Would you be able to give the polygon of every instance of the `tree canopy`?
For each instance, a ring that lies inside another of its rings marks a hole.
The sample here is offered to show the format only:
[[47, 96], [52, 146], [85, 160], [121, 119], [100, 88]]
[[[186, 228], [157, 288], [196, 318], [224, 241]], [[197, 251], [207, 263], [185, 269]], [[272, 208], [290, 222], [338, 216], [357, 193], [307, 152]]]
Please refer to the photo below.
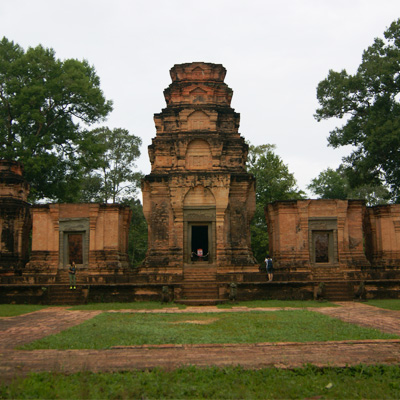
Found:
[[71, 201], [79, 178], [80, 167], [77, 161], [76, 152], [83, 133], [79, 126], [79, 122], [89, 125], [103, 120], [112, 111], [112, 102], [105, 99], [100, 87], [100, 80], [93, 67], [84, 60], [69, 59], [62, 61], [56, 58], [54, 50], [38, 46], [25, 51], [17, 44], [4, 37], [0, 42], [0, 158], [21, 161], [24, 165], [26, 178], [30, 183], [33, 197], [44, 197], [55, 200]]
[[345, 123], [331, 132], [328, 141], [330, 145], [336, 148], [340, 146], [350, 145], [354, 148], [350, 156], [344, 159], [344, 165], [351, 187], [367, 184], [375, 186], [382, 183], [390, 186], [392, 194], [392, 200], [400, 201], [400, 58], [400, 19], [393, 22], [389, 28], [384, 32], [384, 39], [376, 38], [373, 44], [364, 51], [361, 64], [354, 75], [349, 74], [344, 70], [337, 72], [330, 70], [327, 78], [320, 82], [317, 89], [317, 96], [320, 106], [316, 111], [315, 117], [318, 121], [335, 117], [341, 119], [345, 119]]
[[321, 199], [360, 199], [365, 200], [367, 205], [371, 206], [379, 204], [386, 204], [390, 198], [390, 193], [383, 185], [377, 185], [365, 184], [352, 188], [349, 182], [347, 175], [342, 167], [335, 170], [328, 168], [320, 173], [318, 177], [314, 178], [307, 187], [311, 191]]
[[122, 202], [135, 196], [137, 187], [140, 185], [141, 173], [134, 170], [136, 160], [140, 155], [140, 146], [142, 142], [141, 138], [135, 136], [129, 133], [126, 129], [116, 128], [112, 130], [106, 127], [102, 127], [85, 133], [80, 143], [80, 149], [81, 157], [80, 164], [84, 169], [84, 173], [82, 179], [82, 201], [109, 202]]
[[305, 197], [305, 193], [298, 189], [296, 180], [294, 176], [289, 170], [288, 166], [284, 164], [281, 158], [274, 152], [276, 146], [269, 144], [256, 146], [250, 145], [247, 162], [247, 171], [256, 177], [256, 211], [251, 226], [252, 248], [255, 257], [260, 264], [264, 260], [265, 256], [268, 251], [268, 236], [267, 227], [265, 219], [264, 208], [269, 203], [280, 200], [300, 199]]

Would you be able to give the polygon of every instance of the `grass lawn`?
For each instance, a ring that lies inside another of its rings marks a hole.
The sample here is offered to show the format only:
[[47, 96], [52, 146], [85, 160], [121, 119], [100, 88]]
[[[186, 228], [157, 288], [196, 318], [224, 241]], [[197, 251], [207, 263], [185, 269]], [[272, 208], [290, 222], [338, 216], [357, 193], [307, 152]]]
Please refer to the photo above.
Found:
[[57, 398], [66, 399], [297, 399], [301, 398], [318, 399], [400, 399], [400, 366], [363, 366], [344, 368], [319, 368], [308, 366], [306, 368], [290, 370], [268, 368], [256, 370], [245, 370], [239, 367], [230, 367], [222, 368], [210, 367], [206, 368], [186, 367], [171, 371], [157, 369], [149, 371], [135, 371], [119, 373], [101, 373], [97, 374], [86, 372], [69, 375], [50, 373], [33, 374], [27, 378], [14, 381], [7, 385], [0, 385], [0, 399], [53, 399]]
[[218, 305], [218, 308], [248, 307], [249, 308], [287, 308], [285, 307], [294, 308], [322, 307], [337, 307], [337, 305], [329, 302], [323, 302], [311, 300], [304, 301], [288, 300], [255, 300], [253, 301], [246, 301], [231, 303], [231, 302]]
[[398, 338], [398, 336], [386, 334], [376, 330], [360, 327], [320, 314], [305, 310], [286, 311], [231, 313], [205, 313], [197, 314], [193, 313], [177, 314], [143, 314], [103, 313], [90, 320], [52, 336], [47, 337], [23, 346], [25, 350], [40, 349], [102, 349], [118, 346], [153, 344], [226, 343], [246, 343], [269, 342], [300, 342], [317, 341]]
[[383, 299], [381, 300], [369, 300], [365, 303], [368, 305], [375, 306], [381, 308], [392, 310], [400, 310], [400, 299]]
[[183, 304], [169, 303], [164, 303], [152, 301], [145, 301], [141, 302], [136, 302], [122, 303], [118, 302], [102, 303], [91, 303], [83, 305], [79, 305], [70, 307], [71, 310], [105, 310], [103, 311], [112, 310], [135, 309], [152, 309], [175, 308], [184, 309], [187, 307]]
[[40, 310], [41, 309], [49, 307], [50, 306], [36, 305], [12, 304], [0, 304], [0, 317], [10, 317], [24, 314]]
[[[315, 301], [311, 300], [307, 301], [283, 300], [256, 300], [254, 301], [245, 301], [232, 303], [230, 302], [218, 305], [217, 308], [249, 307], [247, 308], [283, 308], [287, 307], [292, 308], [323, 307], [333, 307], [338, 306], [332, 303]], [[145, 301], [141, 302], [121, 303], [116, 302], [114, 303], [92, 303], [84, 305], [72, 306], [70, 310], [105, 310], [103, 311], [111, 310], [134, 309], [159, 309], [175, 307], [181, 309], [186, 309], [185, 305], [174, 303], [163, 303], [151, 301]]]

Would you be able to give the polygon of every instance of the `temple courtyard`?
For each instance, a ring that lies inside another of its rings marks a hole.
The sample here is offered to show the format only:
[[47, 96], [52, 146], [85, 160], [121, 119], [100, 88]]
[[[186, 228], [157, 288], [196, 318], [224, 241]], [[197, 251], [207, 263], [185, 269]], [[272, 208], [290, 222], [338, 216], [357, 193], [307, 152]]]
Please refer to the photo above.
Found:
[[53, 349], [35, 350], [19, 350], [18, 347], [78, 325], [103, 313], [156, 314], [190, 314], [190, 318], [194, 320], [193, 314], [217, 316], [221, 313], [265, 313], [265, 317], [283, 309], [281, 308], [261, 308], [253, 309], [241, 306], [223, 309], [212, 306], [207, 307], [167, 308], [151, 310], [72, 310], [67, 307], [54, 307], [44, 308], [38, 311], [14, 317], [4, 317], [0, 319], [0, 379], [4, 383], [16, 377], [21, 377], [33, 372], [61, 372], [67, 374], [83, 371], [100, 372], [113, 372], [152, 369], [159, 367], [169, 370], [188, 365], [203, 367], [208, 366], [226, 367], [239, 365], [246, 369], [256, 369], [268, 367], [288, 369], [300, 367], [310, 364], [319, 367], [338, 367], [382, 364], [399, 365], [400, 361], [400, 311], [386, 310], [362, 303], [352, 302], [338, 302], [336, 307], [309, 307], [308, 311], [322, 314], [359, 326], [376, 329], [382, 332], [398, 335], [399, 339], [381, 339], [299, 342], [268, 342], [268, 331], [265, 337], [265, 342], [260, 343], [152, 344], [125, 346], [114, 346], [104, 350], [88, 349], [62, 350]]

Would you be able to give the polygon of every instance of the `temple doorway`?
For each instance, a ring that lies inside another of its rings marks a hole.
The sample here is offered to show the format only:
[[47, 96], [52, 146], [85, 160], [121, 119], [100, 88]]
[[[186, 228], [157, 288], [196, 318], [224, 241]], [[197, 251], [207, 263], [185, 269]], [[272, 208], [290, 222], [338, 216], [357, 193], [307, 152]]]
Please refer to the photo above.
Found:
[[67, 263], [70, 264], [74, 261], [76, 265], [83, 264], [83, 233], [68, 233], [68, 259]]
[[192, 225], [191, 230], [192, 228], [191, 237], [191, 250], [192, 258], [191, 256], [192, 261], [208, 261], [210, 257], [209, 250], [209, 237], [208, 232], [209, 228], [208, 225]]

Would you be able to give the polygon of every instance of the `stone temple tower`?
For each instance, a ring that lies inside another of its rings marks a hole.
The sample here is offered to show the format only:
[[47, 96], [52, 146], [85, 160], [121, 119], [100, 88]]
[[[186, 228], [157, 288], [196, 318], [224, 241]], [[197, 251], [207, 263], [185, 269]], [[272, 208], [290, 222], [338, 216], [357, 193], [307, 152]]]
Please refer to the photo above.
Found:
[[149, 147], [149, 155], [151, 163], [151, 173], [144, 178], [142, 185], [144, 213], [149, 226], [148, 252], [142, 270], [162, 274], [184, 274], [185, 268], [202, 267], [216, 274], [255, 271], [255, 260], [251, 251], [249, 226], [255, 210], [255, 184], [253, 176], [247, 173], [245, 168], [248, 146], [238, 132], [240, 116], [230, 106], [233, 91], [223, 82], [227, 71], [222, 65], [200, 62], [174, 65], [170, 72], [172, 83], [164, 92], [167, 107], [154, 116], [156, 135]]

